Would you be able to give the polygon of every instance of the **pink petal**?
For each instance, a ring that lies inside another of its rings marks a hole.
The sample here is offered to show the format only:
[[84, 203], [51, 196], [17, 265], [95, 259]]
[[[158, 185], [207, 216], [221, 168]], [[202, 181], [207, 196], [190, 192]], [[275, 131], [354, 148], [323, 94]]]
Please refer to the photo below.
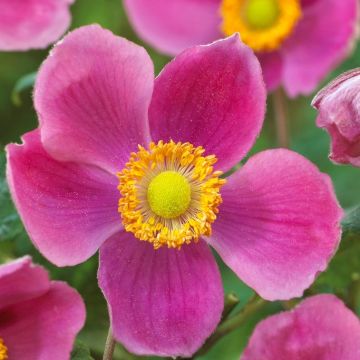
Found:
[[269, 53], [258, 53], [257, 55], [259, 59], [262, 69], [265, 83], [268, 91], [273, 91], [279, 86], [281, 82], [283, 66], [282, 61], [282, 57], [280, 52], [273, 52]]
[[0, 50], [11, 51], [27, 50], [35, 48], [44, 48], [59, 39], [70, 25], [71, 17], [69, 9], [71, 1], [67, 0], [0, 0]]
[[312, 5], [318, 1], [322, 1], [320, 0], [301, 0], [301, 7], [303, 8], [307, 6], [311, 6]]
[[316, 122], [318, 127], [325, 128], [329, 133], [332, 139], [330, 158], [337, 163], [349, 163], [360, 168], [360, 97], [359, 93], [360, 89], [360, 69], [355, 69], [341, 75], [319, 92], [311, 104], [320, 112]]
[[302, 8], [308, 6], [313, 5], [316, 1], [320, 1], [318, 0], [301, 0], [301, 6]]
[[294, 97], [300, 94], [307, 94], [311, 93], [331, 70], [339, 64], [346, 56], [349, 52], [352, 40], [354, 39], [358, 13], [357, 8], [358, 4], [357, 0], [318, 0], [311, 3], [307, 2], [307, 6], [303, 7], [303, 17], [297, 26], [294, 32], [281, 49], [283, 56], [283, 83], [288, 95]]
[[129, 18], [138, 34], [142, 38], [160, 51], [171, 55], [175, 55], [186, 48], [197, 45], [211, 42], [221, 37], [220, 28], [221, 19], [219, 9], [221, 0], [154, 0], [150, 1], [146, 0], [125, 0], [124, 2]]
[[56, 161], [45, 152], [40, 141], [39, 131], [36, 130], [25, 135], [23, 139], [24, 145], [11, 144], [7, 148], [8, 156], [7, 175], [12, 196], [24, 224], [31, 239], [45, 257], [58, 266], [73, 265], [84, 261], [96, 252], [101, 243], [121, 228], [121, 221], [117, 211], [118, 194], [117, 187], [117, 179], [106, 172], [91, 166]]
[[177, 356], [191, 356], [214, 330], [220, 319], [223, 306], [223, 293], [219, 271], [209, 248], [201, 240], [198, 244], [184, 245], [181, 250], [164, 248], [155, 251], [151, 244], [135, 239], [132, 234], [123, 232], [121, 236], [117, 235], [107, 241], [100, 249], [99, 284], [109, 304], [112, 326], [115, 338], [121, 342], [130, 352], [140, 355]]
[[319, 272], [325, 270], [328, 262], [338, 247], [341, 231], [339, 224], [342, 212], [337, 202], [330, 180], [327, 175], [323, 174], [310, 162], [297, 153], [283, 149], [263, 151], [249, 159], [246, 164], [232, 176], [222, 190], [223, 201], [218, 218], [213, 225], [213, 235], [209, 240], [228, 266], [245, 282], [267, 300], [281, 300], [301, 296], [304, 289], [308, 288]]
[[153, 87], [153, 64], [144, 49], [122, 38], [118, 37], [96, 25], [81, 27], [68, 35], [53, 50], [40, 69], [35, 88], [35, 106], [39, 116], [42, 140], [47, 151], [58, 160], [75, 161], [95, 164], [115, 174], [127, 162], [131, 151], [136, 151], [138, 144], [147, 145], [149, 141], [147, 113]]
[[240, 360], [257, 360], [261, 359], [276, 360], [358, 360], [360, 356], [360, 321], [336, 296], [323, 294], [311, 297], [305, 300], [293, 310], [285, 312], [269, 317], [258, 324]]
[[61, 282], [52, 282], [50, 290], [45, 294], [40, 297], [8, 307], [1, 315], [0, 324], [0, 333], [8, 349], [9, 360], [69, 360], [70, 354], [74, 340], [77, 334], [83, 326], [85, 321], [85, 306], [79, 294], [65, 283]]
[[264, 117], [266, 96], [266, 92], [262, 78], [260, 66], [253, 52], [240, 41], [238, 35], [227, 38], [206, 46], [198, 46], [185, 51], [174, 60], [167, 65], [155, 81], [154, 93], [149, 112], [150, 126], [153, 138], [156, 140], [190, 142], [197, 146], [203, 146], [208, 154], [214, 154], [219, 158], [218, 167], [225, 170], [230, 168], [244, 157], [254, 142], [261, 129]]
[[36, 265], [33, 265], [29, 256], [25, 256], [12, 262], [0, 266], [0, 311], [10, 305], [37, 297], [48, 291], [50, 285], [47, 272], [41, 267]]

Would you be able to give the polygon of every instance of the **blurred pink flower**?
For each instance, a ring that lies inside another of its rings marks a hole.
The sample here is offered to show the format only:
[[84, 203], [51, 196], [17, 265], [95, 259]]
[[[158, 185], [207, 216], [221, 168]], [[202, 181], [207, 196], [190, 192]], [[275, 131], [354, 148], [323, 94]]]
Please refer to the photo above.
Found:
[[70, 25], [71, 17], [69, 7], [75, 0], [0, 0], [0, 51], [22, 51], [32, 49], [44, 48], [58, 40], [64, 33]]
[[355, 69], [341, 75], [320, 91], [313, 100], [312, 105], [320, 112], [316, 122], [318, 127], [326, 129], [331, 137], [331, 148], [330, 159], [337, 163], [346, 164], [351, 164], [360, 168], [360, 69]]
[[284, 312], [270, 317], [262, 321], [257, 325], [243, 354], [240, 360], [298, 360], [360, 360], [360, 322], [357, 316], [348, 309], [341, 300], [332, 295], [323, 294], [310, 297], [303, 301], [293, 310]]
[[0, 358], [12, 360], [68, 360], [71, 352], [75, 337], [85, 323], [85, 306], [79, 294], [64, 282], [58, 281], [50, 281], [47, 272], [40, 266], [32, 264], [30, 257], [26, 256], [15, 261], [0, 266]]
[[223, 293], [220, 274], [208, 244], [212, 246], [239, 277], [266, 299], [288, 299], [301, 294], [326, 267], [339, 242], [341, 231], [339, 223], [342, 214], [329, 178], [302, 156], [286, 149], [268, 150], [254, 156], [224, 183], [218, 170], [228, 171], [245, 156], [260, 132], [264, 117], [266, 93], [259, 63], [251, 50], [242, 43], [236, 35], [209, 45], [190, 48], [177, 57], [154, 79], [153, 64], [144, 49], [97, 26], [87, 26], [70, 33], [51, 53], [40, 69], [35, 88], [34, 100], [40, 123], [39, 128], [25, 135], [23, 145], [8, 145], [8, 180], [13, 198], [32, 241], [49, 260], [60, 266], [79, 264], [93, 255], [100, 246], [99, 282], [109, 305], [114, 336], [133, 353], [167, 356], [191, 356], [218, 325], [223, 307]]
[[159, 50], [167, 54], [175, 55], [188, 47], [212, 41], [238, 31], [243, 41], [256, 51], [263, 69], [265, 81], [270, 92], [282, 84], [289, 96], [294, 97], [300, 94], [310, 94], [324, 78], [349, 52], [355, 35], [357, 20], [358, 0], [188, 0], [125, 0], [124, 4], [134, 28], [141, 37]]

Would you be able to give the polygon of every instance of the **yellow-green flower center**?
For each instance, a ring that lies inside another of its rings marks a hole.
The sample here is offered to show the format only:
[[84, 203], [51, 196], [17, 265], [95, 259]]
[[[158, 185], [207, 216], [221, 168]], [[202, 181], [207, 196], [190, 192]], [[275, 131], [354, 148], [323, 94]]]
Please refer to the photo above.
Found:
[[221, 27], [223, 33], [228, 36], [239, 31], [242, 41], [252, 48], [255, 52], [268, 52], [277, 50], [292, 33], [301, 17], [301, 0], [222, 0], [220, 12], [223, 20]]
[[155, 249], [165, 246], [180, 249], [183, 245], [198, 242], [201, 236], [211, 236], [211, 224], [215, 221], [221, 201], [220, 188], [226, 181], [220, 177], [222, 171], [214, 171], [214, 165], [217, 160], [215, 155], [204, 155], [205, 149], [200, 146], [196, 147], [189, 143], [159, 141], [158, 143], [151, 143], [147, 149], [139, 145], [139, 151], [131, 154], [130, 158], [124, 169], [118, 173], [120, 197], [118, 210], [121, 215], [122, 222], [126, 231], [132, 232], [137, 239], [152, 243]]
[[183, 214], [189, 207], [191, 200], [191, 188], [189, 183], [185, 177], [177, 172], [173, 171], [166, 171], [159, 174], [152, 179], [147, 190], [147, 198], [150, 206], [154, 213], [166, 219], [173, 219]]
[[275, 24], [279, 15], [279, 8], [277, 0], [248, 0], [245, 6], [243, 15], [246, 21], [249, 25], [255, 29], [262, 29], [270, 27]]
[[8, 350], [2, 338], [0, 336], [0, 360], [7, 360], [8, 358]]

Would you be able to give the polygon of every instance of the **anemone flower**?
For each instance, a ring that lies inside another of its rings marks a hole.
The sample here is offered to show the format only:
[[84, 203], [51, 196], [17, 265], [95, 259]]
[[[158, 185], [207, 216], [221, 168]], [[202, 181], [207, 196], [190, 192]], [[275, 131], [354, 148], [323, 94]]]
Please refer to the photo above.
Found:
[[341, 75], [319, 92], [313, 100], [312, 104], [319, 112], [316, 122], [317, 126], [327, 130], [331, 138], [331, 151], [329, 156], [335, 163], [344, 164], [351, 164], [360, 168], [360, 97], [359, 93], [360, 89], [360, 69], [355, 69]]
[[360, 356], [360, 322], [357, 316], [348, 309], [341, 300], [332, 295], [323, 295], [312, 296], [303, 301], [293, 310], [284, 312], [270, 317], [260, 322], [255, 329], [247, 347], [240, 360], [286, 360], [290, 359], [313, 360], [358, 360]]
[[139, 35], [159, 50], [167, 54], [175, 55], [187, 47], [205, 43], [239, 32], [242, 40], [256, 52], [261, 63], [268, 90], [273, 90], [282, 85], [289, 96], [294, 97], [298, 95], [311, 93], [323, 78], [348, 54], [355, 35], [357, 19], [357, 0], [170, 0], [125, 0], [124, 4], [132, 24]]
[[218, 325], [223, 306], [223, 292], [219, 270], [208, 245], [212, 246], [241, 279], [267, 299], [286, 299], [300, 295], [312, 282], [317, 273], [325, 269], [339, 242], [341, 212], [328, 177], [302, 156], [284, 149], [265, 151], [254, 156], [237, 172], [226, 180], [221, 177], [222, 172], [230, 169], [245, 156], [260, 131], [264, 117], [266, 93], [259, 64], [254, 54], [236, 35], [209, 45], [188, 49], [167, 65], [155, 80], [152, 62], [144, 49], [93, 24], [79, 29], [66, 36], [41, 66], [35, 87], [34, 100], [40, 123], [39, 129], [24, 135], [23, 145], [8, 145], [8, 180], [13, 198], [32, 241], [49, 260], [60, 266], [78, 264], [93, 255], [100, 246], [99, 283], [108, 302], [114, 336], [133, 353], [166, 356], [191, 356]]
[[31, 257], [27, 256], [0, 266], [0, 360], [68, 360], [75, 337], [85, 323], [85, 306], [79, 294], [64, 282], [49, 280], [46, 270], [40, 266], [32, 264]]
[[69, 8], [73, 0], [0, 0], [0, 51], [20, 51], [43, 48], [56, 41], [62, 36], [69, 26], [71, 19]]

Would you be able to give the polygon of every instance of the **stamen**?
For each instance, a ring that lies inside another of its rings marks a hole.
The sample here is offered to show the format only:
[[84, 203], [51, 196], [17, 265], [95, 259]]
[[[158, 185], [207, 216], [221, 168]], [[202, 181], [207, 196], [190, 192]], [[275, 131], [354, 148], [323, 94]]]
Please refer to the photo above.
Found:
[[219, 190], [226, 180], [218, 178], [223, 172], [213, 170], [213, 166], [217, 160], [214, 155], [202, 156], [205, 151], [202, 147], [195, 147], [189, 143], [179, 143], [159, 141], [157, 144], [151, 143], [148, 150], [140, 146], [138, 153], [132, 153], [129, 161], [124, 169], [118, 173], [120, 194], [119, 209], [125, 230], [133, 233], [138, 239], [152, 243], [155, 249], [165, 245], [171, 248], [178, 248], [193, 241], [197, 242], [202, 235], [207, 236], [211, 235], [211, 225], [215, 220], [221, 200]]
[[2, 338], [0, 336], [0, 360], [7, 360], [8, 358], [8, 349], [5, 344]]
[[236, 32], [239, 32], [243, 42], [250, 46], [254, 51], [261, 52], [273, 51], [279, 48], [282, 44], [292, 33], [301, 16], [301, 9], [300, 0], [222, 0], [221, 11], [223, 21], [222, 26], [222, 30], [225, 35], [231, 35]]

